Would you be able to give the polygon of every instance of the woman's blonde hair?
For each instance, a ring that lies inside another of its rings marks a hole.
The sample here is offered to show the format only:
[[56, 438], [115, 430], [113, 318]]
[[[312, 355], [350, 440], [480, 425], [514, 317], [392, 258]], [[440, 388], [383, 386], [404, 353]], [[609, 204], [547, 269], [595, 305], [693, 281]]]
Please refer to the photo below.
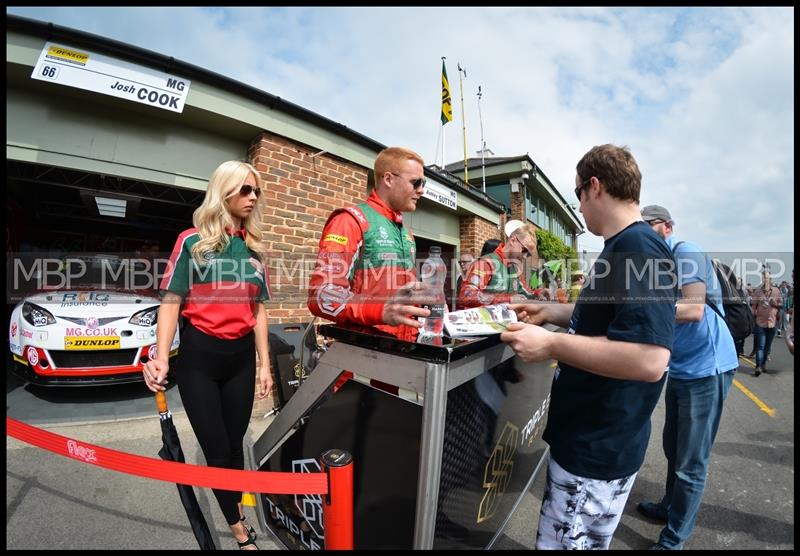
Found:
[[[261, 180], [259, 174], [251, 164], [236, 160], [221, 163], [211, 175], [203, 202], [193, 213], [193, 223], [201, 239], [191, 249], [192, 257], [200, 266], [206, 263], [205, 254], [215, 252], [221, 252], [228, 246], [229, 240], [228, 230], [233, 230], [234, 224], [227, 200], [238, 193], [248, 174], [252, 174], [255, 178], [257, 187], [261, 187]], [[246, 231], [245, 243], [249, 249], [256, 253], [262, 263], [265, 263], [265, 250], [262, 242], [261, 217], [261, 206], [259, 198], [250, 214], [242, 221], [242, 226]]]

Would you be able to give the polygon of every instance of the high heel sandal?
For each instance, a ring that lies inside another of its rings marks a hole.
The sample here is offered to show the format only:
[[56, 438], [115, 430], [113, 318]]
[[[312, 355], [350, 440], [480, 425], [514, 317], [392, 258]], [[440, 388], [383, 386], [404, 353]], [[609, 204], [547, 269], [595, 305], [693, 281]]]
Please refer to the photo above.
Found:
[[246, 546], [247, 547], [251, 545], [255, 547], [256, 550], [260, 550], [259, 548], [254, 541], [254, 540], [251, 536], [247, 536], [249, 537], [244, 541], [239, 542], [241, 541], [236, 540], [240, 550], [247, 550]]
[[257, 535], [255, 529], [246, 521], [246, 517], [240, 517], [240, 521], [248, 534], [251, 540], [257, 540]]

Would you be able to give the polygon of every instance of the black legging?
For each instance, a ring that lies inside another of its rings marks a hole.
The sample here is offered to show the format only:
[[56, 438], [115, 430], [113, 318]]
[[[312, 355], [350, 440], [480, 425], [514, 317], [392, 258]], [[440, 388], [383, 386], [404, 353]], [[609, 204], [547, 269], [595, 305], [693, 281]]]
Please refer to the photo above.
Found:
[[[255, 391], [255, 345], [253, 332], [234, 340], [224, 340], [205, 334], [187, 322], [180, 335], [180, 351], [175, 364], [178, 386], [184, 408], [204, 455], [208, 466], [244, 470], [243, 439], [250, 421]], [[238, 507], [242, 493], [233, 491], [212, 489], [229, 526], [237, 523], [240, 517]]]

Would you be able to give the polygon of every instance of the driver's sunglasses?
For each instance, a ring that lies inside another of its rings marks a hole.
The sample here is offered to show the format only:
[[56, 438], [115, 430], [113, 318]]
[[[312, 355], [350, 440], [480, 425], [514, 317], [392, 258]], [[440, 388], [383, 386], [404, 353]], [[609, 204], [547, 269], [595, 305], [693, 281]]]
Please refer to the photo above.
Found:
[[252, 193], [255, 193], [256, 197], [259, 198], [261, 194], [261, 188], [247, 184], [245, 184], [240, 187], [239, 194], [244, 197], [248, 196]]
[[524, 257], [528, 257], [532, 255], [532, 253], [522, 242], [522, 241], [515, 237], [514, 239], [518, 242], [522, 249], [522, 253]]
[[[412, 185], [415, 189], [420, 187], [424, 187], [426, 184], [426, 178], [420, 178], [412, 180], [408, 180]], [[399, 174], [390, 171], [391, 174], [396, 176], [399, 177], [404, 177]]]

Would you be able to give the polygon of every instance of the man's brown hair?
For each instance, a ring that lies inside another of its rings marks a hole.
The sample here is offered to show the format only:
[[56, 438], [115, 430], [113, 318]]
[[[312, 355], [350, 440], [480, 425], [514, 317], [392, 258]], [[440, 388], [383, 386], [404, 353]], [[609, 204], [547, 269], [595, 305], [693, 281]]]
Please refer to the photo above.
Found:
[[594, 147], [583, 156], [576, 166], [577, 173], [581, 182], [595, 177], [602, 182], [607, 193], [617, 199], [639, 202], [641, 186], [641, 173], [637, 164], [628, 147], [620, 147], [609, 144], [605, 144]]

